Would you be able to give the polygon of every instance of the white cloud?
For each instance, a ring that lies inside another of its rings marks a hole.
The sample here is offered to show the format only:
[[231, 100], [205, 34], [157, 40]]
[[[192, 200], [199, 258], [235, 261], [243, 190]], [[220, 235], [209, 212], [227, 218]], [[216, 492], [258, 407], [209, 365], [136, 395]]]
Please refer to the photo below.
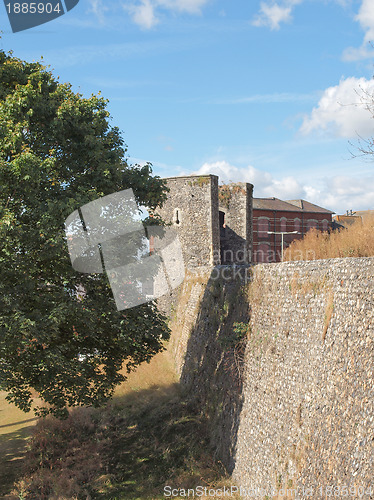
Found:
[[364, 39], [362, 45], [358, 48], [349, 47], [343, 52], [343, 59], [346, 61], [354, 61], [372, 58], [374, 54], [373, 48], [371, 44], [374, 39], [374, 4], [373, 0], [363, 0], [358, 13], [355, 17], [355, 20], [360, 23], [361, 26], [365, 33]]
[[108, 10], [108, 8], [103, 2], [102, 0], [89, 0], [89, 7], [88, 12], [92, 13], [96, 17], [99, 22], [103, 24], [105, 21], [104, 13]]
[[250, 165], [246, 167], [238, 167], [226, 161], [205, 162], [198, 171], [194, 172], [195, 175], [215, 174], [219, 176], [221, 182], [226, 183], [231, 182], [249, 182], [254, 184], [254, 197], [276, 197], [283, 200], [292, 199], [304, 199], [335, 212], [343, 214], [349, 209], [359, 210], [374, 209], [374, 175], [359, 178], [352, 176], [336, 176], [321, 178], [315, 178], [312, 183], [303, 183], [293, 176], [287, 175], [276, 179], [271, 173], [259, 170]]
[[341, 176], [335, 176], [330, 178], [324, 179], [321, 189], [317, 190], [313, 193], [310, 189], [306, 191], [307, 196], [313, 196], [316, 203], [322, 206], [334, 207], [330, 208], [340, 214], [344, 214], [348, 210], [365, 210], [374, 208], [374, 175], [365, 177]]
[[364, 42], [360, 47], [356, 48], [352, 47], [348, 47], [348, 48], [344, 50], [342, 58], [346, 62], [353, 62], [366, 59], [372, 58], [374, 55], [374, 51], [372, 47], [368, 43]]
[[340, 81], [338, 85], [327, 88], [324, 92], [317, 106], [312, 111], [310, 115], [305, 117], [300, 130], [303, 134], [308, 134], [315, 130], [318, 131], [330, 132], [338, 136], [348, 138], [372, 135], [374, 130], [373, 111], [374, 80], [368, 80], [364, 78], [349, 77]]
[[156, 25], [160, 20], [158, 16], [159, 12], [163, 10], [175, 13], [180, 13], [185, 12], [189, 14], [200, 14], [203, 6], [207, 4], [209, 0], [141, 0], [141, 2], [136, 4], [132, 3], [133, 4], [125, 3], [123, 6], [131, 15], [134, 22], [143, 28], [149, 29]]
[[254, 20], [252, 24], [259, 27], [262, 26], [268, 26], [272, 30], [279, 29], [281, 22], [290, 22], [292, 18], [291, 15], [291, 7], [281, 6], [277, 4], [269, 5], [261, 3], [260, 13], [258, 15]]
[[372, 0], [363, 0], [358, 14], [355, 19], [360, 23], [362, 27], [366, 32], [365, 37], [365, 41], [369, 41], [373, 39], [374, 35], [374, 4]]
[[[253, 167], [249, 166], [242, 168], [237, 167], [225, 161], [216, 161], [211, 163], [207, 162], [202, 165], [198, 171], [194, 172], [194, 175], [202, 175], [211, 174], [218, 175], [221, 182], [225, 183], [230, 182], [250, 182], [254, 184], [256, 179], [256, 185], [262, 181], [263, 183], [267, 183], [271, 181], [271, 175], [267, 173], [262, 173]], [[262, 175], [264, 179], [261, 179]]]
[[233, 182], [251, 182], [255, 187], [255, 197], [270, 197], [274, 196], [282, 199], [295, 197], [300, 198], [305, 194], [302, 186], [292, 176], [286, 176], [280, 179], [274, 179], [272, 175], [268, 172], [260, 171], [252, 166], [242, 167], [237, 167], [225, 161], [218, 161], [210, 163], [204, 163], [200, 169], [194, 174], [199, 175], [214, 174], [219, 176], [220, 181], [224, 183]]
[[292, 20], [292, 15], [291, 17], [293, 7], [301, 2], [303, 0], [287, 0], [281, 4], [275, 2], [269, 3], [261, 2], [260, 8], [260, 12], [253, 21], [252, 24], [259, 27], [263, 26], [267, 26], [272, 30], [276, 30], [280, 28], [280, 23], [289, 22]]
[[125, 6], [126, 10], [128, 10], [131, 15], [134, 22], [143, 28], [149, 29], [156, 25], [159, 21], [155, 14], [154, 4], [149, 0], [142, 0], [141, 4]]
[[[252, 22], [254, 26], [262, 27], [263, 26], [268, 27], [272, 30], [278, 30], [281, 23], [288, 23], [292, 21], [292, 13], [295, 6], [303, 2], [305, 0], [268, 0], [267, 2], [263, 1], [261, 3], [259, 12]], [[362, 18], [365, 18], [365, 22], [367, 22], [366, 15], [368, 9], [372, 15], [372, 0], [363, 0], [364, 7], [363, 9]], [[351, 0], [333, 0], [339, 5], [344, 8], [350, 4]], [[357, 20], [361, 17], [359, 13]], [[371, 24], [372, 28], [374, 25]]]

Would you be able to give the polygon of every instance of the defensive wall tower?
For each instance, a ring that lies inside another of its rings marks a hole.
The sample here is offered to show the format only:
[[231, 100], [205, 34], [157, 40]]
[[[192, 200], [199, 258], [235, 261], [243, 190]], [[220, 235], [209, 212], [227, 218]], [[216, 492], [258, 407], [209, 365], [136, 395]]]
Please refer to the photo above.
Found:
[[159, 212], [166, 223], [172, 223], [177, 232], [181, 243], [185, 265], [187, 269], [222, 264], [247, 264], [251, 263], [252, 239], [252, 201], [253, 185], [248, 183], [241, 183], [218, 186], [218, 176], [212, 175], [171, 177], [165, 179], [169, 190], [167, 201]]
[[218, 198], [218, 177], [214, 175], [199, 176], [173, 177], [166, 178], [169, 191], [167, 200], [159, 212], [166, 223], [172, 223], [178, 234], [182, 247], [184, 262], [187, 269], [219, 264], [220, 246], [219, 233]]
[[220, 222], [221, 264], [247, 264], [251, 263], [253, 241], [252, 232], [252, 209], [253, 185], [248, 183], [236, 183], [234, 184], [223, 185], [219, 187], [219, 218]]

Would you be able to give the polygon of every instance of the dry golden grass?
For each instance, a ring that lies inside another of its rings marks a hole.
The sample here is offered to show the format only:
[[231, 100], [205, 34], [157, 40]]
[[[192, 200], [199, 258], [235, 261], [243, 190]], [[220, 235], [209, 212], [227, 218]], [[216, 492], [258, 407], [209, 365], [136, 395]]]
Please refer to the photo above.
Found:
[[129, 373], [123, 368], [123, 372], [127, 378], [126, 381], [117, 387], [114, 394], [114, 399], [136, 392], [149, 389], [156, 385], [160, 387], [167, 387], [177, 383], [178, 379], [171, 357], [168, 351], [164, 351], [154, 356], [149, 363], [143, 363], [133, 371]]
[[322, 341], [324, 342], [326, 338], [327, 331], [331, 320], [334, 309], [334, 305], [333, 301], [334, 299], [334, 295], [332, 290], [331, 289], [328, 298], [328, 300], [325, 313], [325, 322], [323, 331], [322, 336]]
[[20, 471], [28, 440], [37, 421], [37, 417], [31, 412], [27, 414], [22, 411], [15, 406], [7, 401], [5, 392], [0, 392], [0, 498], [6, 498], [4, 495], [9, 491], [13, 483]]
[[[209, 438], [209, 421], [196, 405], [194, 399], [188, 400], [180, 389], [170, 353], [165, 351], [153, 358], [149, 364], [143, 364], [130, 374], [126, 382], [117, 388], [113, 400], [104, 408], [99, 409], [83, 408], [73, 409], [67, 421], [62, 421], [49, 417], [39, 420], [32, 435], [23, 465], [23, 473], [19, 474], [11, 496], [4, 497], [10, 500], [25, 499], [76, 500], [80, 499], [115, 500], [142, 498], [146, 500], [156, 500], [165, 498], [163, 492], [166, 484], [174, 488], [192, 489], [200, 485], [209, 489], [231, 488], [231, 482], [222, 465], [214, 460]], [[212, 497], [201, 495], [203, 499]], [[238, 494], [231, 497], [239, 499]]]
[[284, 256], [284, 261], [299, 260], [312, 260], [332, 258], [357, 257], [367, 257], [374, 256], [374, 217], [366, 218], [363, 222], [358, 221], [348, 228], [333, 232], [329, 234], [311, 229], [302, 240], [295, 240], [286, 250]]

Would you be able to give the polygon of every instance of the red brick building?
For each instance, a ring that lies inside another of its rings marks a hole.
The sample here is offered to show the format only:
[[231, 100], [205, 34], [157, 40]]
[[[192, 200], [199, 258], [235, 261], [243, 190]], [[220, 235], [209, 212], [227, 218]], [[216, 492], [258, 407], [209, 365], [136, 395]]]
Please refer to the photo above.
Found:
[[282, 234], [272, 234], [270, 233], [292, 232], [297, 231], [297, 234], [283, 234], [283, 242], [284, 250], [295, 239], [302, 239], [306, 232], [313, 227], [322, 231], [327, 231], [331, 226], [333, 212], [313, 204], [304, 200], [289, 200], [285, 201], [275, 198], [253, 198], [253, 262], [280, 262], [282, 253]]

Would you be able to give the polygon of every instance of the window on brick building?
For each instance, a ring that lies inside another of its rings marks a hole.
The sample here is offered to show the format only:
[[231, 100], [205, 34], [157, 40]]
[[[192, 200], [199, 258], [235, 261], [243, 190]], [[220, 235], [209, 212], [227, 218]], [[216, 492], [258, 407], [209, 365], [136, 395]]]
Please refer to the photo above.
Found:
[[269, 219], [267, 218], [262, 217], [258, 219], [258, 237], [261, 238], [266, 238], [268, 237], [269, 225]]
[[300, 232], [301, 230], [301, 220], [297, 218], [295, 218], [294, 221], [294, 230]]
[[322, 221], [322, 229], [323, 231], [327, 231], [329, 227], [329, 221], [325, 219], [323, 220]]
[[282, 232], [286, 232], [287, 228], [287, 219], [284, 217], [283, 216], [280, 220], [280, 231]]
[[311, 219], [307, 221], [307, 230], [311, 230], [309, 229], [314, 228], [318, 230], [318, 224], [317, 220]]

